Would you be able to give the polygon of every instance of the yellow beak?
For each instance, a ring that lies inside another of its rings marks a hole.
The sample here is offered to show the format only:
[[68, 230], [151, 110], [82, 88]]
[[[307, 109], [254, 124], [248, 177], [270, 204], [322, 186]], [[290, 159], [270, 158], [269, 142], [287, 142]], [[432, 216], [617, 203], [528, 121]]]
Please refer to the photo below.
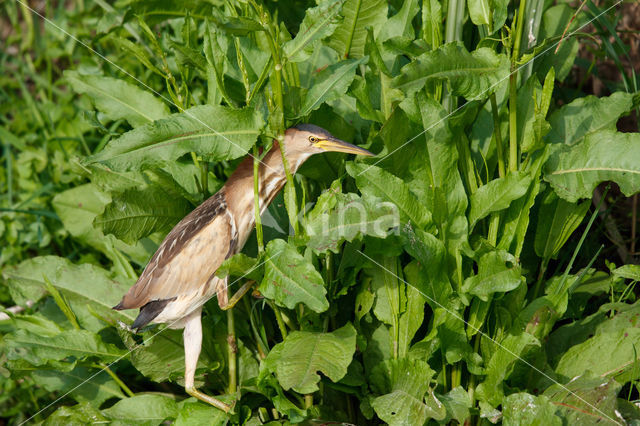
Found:
[[359, 155], [370, 156], [374, 156], [376, 155], [364, 149], [352, 144], [343, 141], [336, 138], [332, 138], [328, 139], [323, 139], [316, 143], [316, 146], [328, 151], [350, 153]]

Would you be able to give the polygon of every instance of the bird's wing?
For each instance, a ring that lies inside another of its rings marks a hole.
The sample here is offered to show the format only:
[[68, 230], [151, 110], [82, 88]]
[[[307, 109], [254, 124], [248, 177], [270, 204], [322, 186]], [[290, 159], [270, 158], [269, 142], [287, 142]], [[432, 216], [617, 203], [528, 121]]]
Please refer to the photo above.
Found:
[[237, 244], [237, 234], [234, 221], [227, 208], [224, 193], [220, 192], [202, 204], [176, 225], [163, 241], [136, 283], [123, 298], [117, 309], [130, 309], [140, 307], [152, 301], [165, 300], [191, 294], [200, 291], [204, 294], [208, 293], [202, 287], [211, 285], [210, 280], [222, 262], [234, 252]]

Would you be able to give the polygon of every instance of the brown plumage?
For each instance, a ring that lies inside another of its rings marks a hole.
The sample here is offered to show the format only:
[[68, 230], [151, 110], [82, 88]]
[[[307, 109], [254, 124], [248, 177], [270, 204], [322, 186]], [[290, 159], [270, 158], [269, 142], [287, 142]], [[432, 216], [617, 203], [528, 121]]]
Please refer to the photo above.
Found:
[[[178, 223], [165, 238], [134, 286], [125, 294], [122, 300], [114, 309], [118, 310], [140, 308], [140, 313], [131, 327], [138, 329], [149, 323], [167, 323], [170, 328], [184, 328], [185, 354], [185, 387], [188, 393], [227, 412], [230, 407], [214, 398], [201, 393], [194, 388], [194, 373], [199, 355], [202, 336], [200, 318], [202, 305], [216, 294], [221, 308], [228, 308], [227, 281], [216, 277], [215, 273], [223, 261], [242, 249], [255, 223], [253, 180], [253, 158], [248, 157], [239, 166], [221, 190], [204, 202]], [[368, 151], [334, 138], [325, 130], [313, 125], [300, 125], [285, 131], [284, 150], [291, 172], [295, 173], [307, 158], [313, 154], [328, 151], [335, 151], [371, 155]], [[280, 150], [277, 141], [259, 165], [259, 189], [260, 212], [262, 213], [284, 185], [286, 178]], [[248, 289], [245, 284], [242, 291]]]

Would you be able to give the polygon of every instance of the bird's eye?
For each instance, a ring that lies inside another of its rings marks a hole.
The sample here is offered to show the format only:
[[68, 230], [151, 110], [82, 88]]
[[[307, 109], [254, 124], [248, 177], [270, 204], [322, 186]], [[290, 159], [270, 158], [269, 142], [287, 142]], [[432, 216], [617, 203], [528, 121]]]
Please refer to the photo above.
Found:
[[314, 143], [318, 142], [318, 138], [314, 136], [310, 136], [309, 139], [310, 142]]

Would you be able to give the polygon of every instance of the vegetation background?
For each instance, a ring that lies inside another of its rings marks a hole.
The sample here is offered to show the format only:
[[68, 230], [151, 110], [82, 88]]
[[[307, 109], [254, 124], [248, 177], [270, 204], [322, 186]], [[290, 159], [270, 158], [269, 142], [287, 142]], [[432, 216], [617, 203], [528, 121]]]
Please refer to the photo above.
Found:
[[[637, 195], [640, 190], [640, 137], [638, 133], [639, 3], [631, 1], [467, 0], [172, 1], [80, 0], [61, 2], [6, 0], [0, 2], [0, 141], [2, 145], [0, 215], [0, 424], [163, 424], [251, 424], [299, 422], [370, 424], [579, 424], [640, 422], [638, 265]], [[233, 257], [218, 273], [234, 283], [253, 278], [259, 289], [226, 314], [209, 302], [204, 317], [205, 340], [197, 377], [203, 391], [237, 403], [229, 415], [186, 396], [180, 385], [184, 366], [180, 331], [151, 327], [136, 336], [117, 324], [131, 323], [136, 313], [111, 311], [173, 225], [221, 186], [248, 151], [257, 155], [289, 126], [301, 122], [315, 123], [378, 154], [367, 160], [332, 153], [311, 159], [287, 184], [241, 255]]]

